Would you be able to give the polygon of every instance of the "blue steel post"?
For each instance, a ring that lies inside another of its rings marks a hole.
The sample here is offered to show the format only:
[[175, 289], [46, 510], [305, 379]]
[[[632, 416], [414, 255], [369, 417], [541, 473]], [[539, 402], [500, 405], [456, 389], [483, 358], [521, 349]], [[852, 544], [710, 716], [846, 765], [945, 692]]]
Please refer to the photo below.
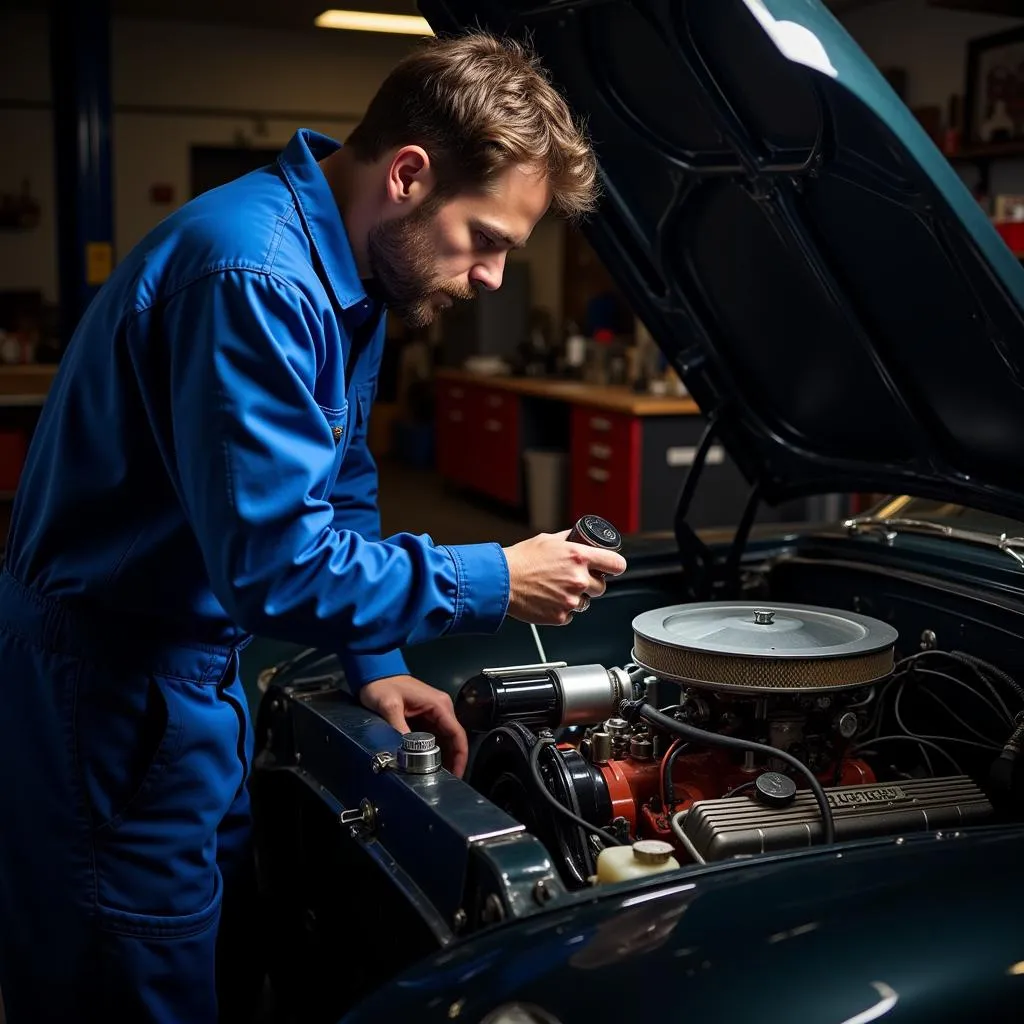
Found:
[[113, 265], [113, 194], [111, 164], [112, 107], [111, 96], [110, 24], [108, 0], [76, 0], [71, 4], [52, 5], [50, 28], [57, 204], [57, 245], [62, 343], [66, 345], [77, 323]]

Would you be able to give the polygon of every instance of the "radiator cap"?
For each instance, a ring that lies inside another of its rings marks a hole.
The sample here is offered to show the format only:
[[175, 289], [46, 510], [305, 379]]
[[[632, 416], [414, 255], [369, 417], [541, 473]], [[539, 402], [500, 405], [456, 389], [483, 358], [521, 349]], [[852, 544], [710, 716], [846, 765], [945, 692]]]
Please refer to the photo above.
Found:
[[404, 735], [396, 757], [399, 771], [411, 774], [431, 774], [441, 768], [442, 756], [433, 734], [425, 732], [411, 732]]

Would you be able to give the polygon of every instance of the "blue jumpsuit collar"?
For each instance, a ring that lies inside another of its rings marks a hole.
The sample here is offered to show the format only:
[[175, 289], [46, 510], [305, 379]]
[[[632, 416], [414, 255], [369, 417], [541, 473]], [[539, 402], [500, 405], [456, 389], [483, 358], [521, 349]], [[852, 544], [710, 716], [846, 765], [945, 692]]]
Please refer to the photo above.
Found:
[[359, 275], [345, 226], [333, 194], [317, 161], [340, 149], [340, 143], [329, 137], [308, 129], [298, 129], [279, 156], [278, 163], [287, 182], [294, 195], [307, 232], [322, 265], [329, 284], [341, 308], [348, 309], [366, 301], [367, 293]]

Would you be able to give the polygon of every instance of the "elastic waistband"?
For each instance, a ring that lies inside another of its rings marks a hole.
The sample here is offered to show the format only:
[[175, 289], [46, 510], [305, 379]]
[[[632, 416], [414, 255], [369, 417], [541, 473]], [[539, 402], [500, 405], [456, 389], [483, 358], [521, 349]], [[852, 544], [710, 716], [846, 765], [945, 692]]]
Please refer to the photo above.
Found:
[[196, 639], [195, 632], [161, 621], [97, 607], [82, 601], [72, 601], [45, 595], [19, 581], [5, 567], [0, 572], [0, 631], [16, 634], [32, 644], [54, 652], [101, 662], [133, 663], [159, 672], [200, 681], [219, 677], [227, 660], [248, 643], [248, 639], [232, 645], [214, 644]]

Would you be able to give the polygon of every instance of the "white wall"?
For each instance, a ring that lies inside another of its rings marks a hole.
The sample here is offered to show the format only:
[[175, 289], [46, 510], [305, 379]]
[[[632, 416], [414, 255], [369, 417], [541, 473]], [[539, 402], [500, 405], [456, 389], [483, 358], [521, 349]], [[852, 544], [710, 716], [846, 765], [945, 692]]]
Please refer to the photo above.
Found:
[[[354, 40], [351, 34], [327, 31], [275, 32], [208, 25], [115, 21], [112, 37], [112, 92], [115, 108], [129, 105], [184, 113], [114, 112], [114, 153], [117, 250], [123, 253], [169, 211], [149, 203], [149, 186], [157, 182], [172, 184], [177, 201], [189, 199], [189, 150], [193, 144], [232, 145], [240, 135], [259, 147], [283, 146], [297, 127], [308, 127], [339, 137], [352, 127], [390, 68], [413, 44], [406, 37], [366, 35]], [[265, 117], [212, 116], [216, 109], [261, 111]], [[295, 112], [299, 117], [273, 117], [274, 112]], [[206, 109], [206, 115], [193, 114], [188, 108]]]
[[[115, 202], [115, 253], [123, 254], [174, 207], [153, 204], [149, 195], [152, 184], [171, 184], [176, 206], [190, 197], [190, 147], [194, 145], [234, 145], [239, 138], [258, 148], [283, 146], [299, 126], [342, 138], [353, 125], [388, 71], [415, 42], [406, 37], [310, 30], [286, 32], [145, 21], [115, 21], [112, 32], [113, 166]], [[17, 191], [26, 176], [43, 207], [41, 224], [31, 233], [0, 232], [0, 288], [41, 288], [49, 302], [57, 300], [52, 114], [45, 110], [0, 110], [0, 139], [6, 140], [0, 160], [0, 191]], [[0, 62], [0, 99], [47, 103], [50, 97], [48, 40], [46, 18], [0, 12], [0, 37], [18, 60]], [[534, 301], [560, 320], [562, 228], [558, 221], [543, 221], [521, 258], [530, 261]]]
[[[879, 68], [900, 67], [907, 71], [906, 102], [911, 108], [938, 105], [946, 117], [950, 95], [963, 95], [966, 75], [966, 48], [969, 40], [989, 35], [1024, 24], [1024, 18], [1011, 18], [931, 7], [925, 0], [882, 0], [841, 17], [845, 27]], [[993, 161], [990, 182], [990, 194], [1024, 192], [1024, 160]], [[968, 168], [959, 168], [967, 183], [972, 183], [977, 173]]]

